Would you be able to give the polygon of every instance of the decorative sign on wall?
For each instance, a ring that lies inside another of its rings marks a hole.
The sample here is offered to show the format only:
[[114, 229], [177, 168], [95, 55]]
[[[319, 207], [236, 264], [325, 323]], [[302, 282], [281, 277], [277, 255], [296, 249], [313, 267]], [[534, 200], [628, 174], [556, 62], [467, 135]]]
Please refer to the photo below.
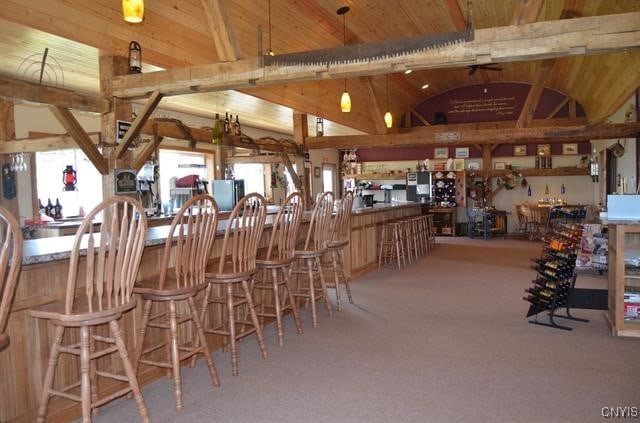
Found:
[[119, 144], [124, 137], [126, 133], [130, 127], [132, 123], [127, 121], [117, 120], [116, 123], [116, 143]]
[[137, 193], [137, 175], [134, 169], [117, 169], [114, 171], [115, 179], [115, 194], [133, 194]]
[[437, 132], [439, 133], [435, 133], [435, 137], [434, 137], [436, 141], [445, 141], [456, 140], [456, 141], [461, 139], [461, 133], [459, 132]]

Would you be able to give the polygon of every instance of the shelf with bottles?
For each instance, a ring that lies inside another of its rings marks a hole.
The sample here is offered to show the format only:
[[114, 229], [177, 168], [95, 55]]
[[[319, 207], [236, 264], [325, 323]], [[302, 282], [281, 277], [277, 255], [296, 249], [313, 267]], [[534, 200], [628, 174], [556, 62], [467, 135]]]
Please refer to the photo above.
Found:
[[435, 234], [438, 236], [455, 236], [456, 220], [456, 211], [455, 207], [438, 207], [436, 208], [430, 208], [427, 213], [433, 214], [433, 223]]
[[[573, 317], [570, 313], [570, 298], [575, 285], [576, 275], [575, 271], [577, 255], [580, 247], [580, 241], [582, 237], [582, 226], [578, 224], [566, 225], [559, 226], [547, 236], [544, 240], [541, 256], [532, 260], [532, 268], [536, 271], [537, 275], [532, 287], [525, 290], [524, 300], [531, 304], [526, 317], [537, 316], [530, 323], [566, 330], [571, 330], [572, 328], [557, 324], [554, 318], [561, 318], [579, 321], [586, 321], [586, 320]], [[548, 310], [549, 322], [538, 321], [538, 314]], [[557, 315], [555, 310], [563, 307], [566, 308], [566, 315]]]
[[350, 174], [345, 174], [343, 178], [352, 178], [358, 180], [406, 180], [406, 172], [400, 171], [389, 172], [379, 173], [380, 172], [372, 173]]
[[[589, 169], [585, 167], [558, 167], [556, 168], [541, 169], [533, 168], [509, 169], [499, 169], [501, 170], [494, 169], [490, 171], [492, 177], [504, 176], [513, 173], [517, 173], [524, 177], [545, 176], [589, 176]], [[469, 173], [478, 172], [476, 171], [466, 171]]]
[[609, 233], [609, 284], [608, 289], [609, 309], [607, 315], [607, 319], [613, 335], [640, 337], [640, 224], [623, 225], [610, 223], [608, 227]]

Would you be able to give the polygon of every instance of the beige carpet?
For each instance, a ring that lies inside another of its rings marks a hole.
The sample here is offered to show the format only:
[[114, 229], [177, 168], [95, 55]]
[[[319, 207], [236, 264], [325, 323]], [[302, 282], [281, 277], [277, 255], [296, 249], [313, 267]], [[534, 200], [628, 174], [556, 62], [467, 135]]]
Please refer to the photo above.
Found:
[[[575, 310], [574, 315], [592, 320], [588, 323], [568, 322], [575, 329], [570, 332], [529, 324], [524, 316], [528, 307], [521, 297], [535, 275], [528, 260], [540, 253], [540, 244], [513, 240], [472, 240], [465, 238], [439, 238], [436, 251], [400, 272], [389, 267], [357, 280], [352, 286], [356, 302], [330, 320], [321, 308], [318, 328], [311, 327], [309, 310], [302, 310], [304, 335], [297, 335], [288, 317], [284, 348], [278, 348], [273, 327], [266, 330], [270, 359], [262, 361], [253, 338], [240, 344], [240, 377], [231, 377], [229, 354], [218, 351], [213, 353], [223, 386], [213, 388], [201, 359], [195, 369], [183, 369], [184, 411], [175, 412], [172, 382], [164, 378], [142, 388], [153, 422], [584, 422], [602, 421], [601, 407], [640, 406], [640, 340], [610, 337], [601, 311]], [[139, 420], [133, 400], [122, 399], [105, 406], [95, 420], [99, 422], [126, 422]], [[606, 279], [579, 275], [579, 287], [605, 287]]]

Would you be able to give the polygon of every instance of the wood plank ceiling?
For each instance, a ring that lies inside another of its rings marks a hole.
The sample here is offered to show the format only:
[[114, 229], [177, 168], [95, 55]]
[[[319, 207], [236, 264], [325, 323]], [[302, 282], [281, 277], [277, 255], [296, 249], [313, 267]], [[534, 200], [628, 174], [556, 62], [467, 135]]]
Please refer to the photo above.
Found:
[[[4, 0], [0, 4], [0, 75], [23, 78], [37, 75], [37, 64], [45, 47], [49, 47], [49, 55], [59, 63], [62, 70], [57, 72], [53, 60], [49, 78], [52, 84], [54, 74], [64, 74], [64, 87], [91, 93], [98, 93], [98, 55], [103, 54], [126, 55], [129, 42], [136, 39], [143, 47], [144, 71], [218, 62], [219, 58], [203, 6], [208, 0], [155, 0], [146, 2], [145, 21], [140, 25], [126, 24], [121, 17], [120, 0]], [[371, 42], [459, 30], [467, 15], [467, 0], [271, 0], [272, 48], [277, 54], [341, 46], [343, 41], [342, 19], [335, 12], [346, 3], [352, 9], [346, 16], [346, 43]], [[381, 132], [382, 109], [386, 108], [386, 75], [348, 78], [347, 86], [352, 98], [352, 113], [341, 113], [338, 102], [344, 86], [344, 80], [323, 80], [216, 93], [196, 94], [162, 99], [161, 106], [210, 117], [215, 112], [239, 113], [244, 124], [286, 132], [292, 131], [291, 109], [322, 116], [334, 123], [324, 126], [327, 136], [361, 132], [373, 134]], [[556, 59], [546, 85], [570, 96], [583, 105], [591, 123], [602, 122], [640, 87], [640, 51], [615, 54], [571, 57]], [[500, 63], [501, 71], [480, 70], [470, 76], [467, 68], [422, 70], [410, 74], [396, 73], [389, 75], [389, 107], [396, 120], [429, 97], [460, 86], [501, 81], [532, 82], [541, 62]], [[256, 57], [258, 53], [257, 27], [264, 28], [263, 47], [268, 48], [268, 0], [227, 0], [225, 4], [241, 57]], [[567, 10], [579, 17], [595, 16], [640, 11], [640, 0], [549, 0], [544, 2], [537, 21], [557, 20]], [[473, 24], [478, 29], [511, 25], [514, 13], [523, 0], [473, 0]]]

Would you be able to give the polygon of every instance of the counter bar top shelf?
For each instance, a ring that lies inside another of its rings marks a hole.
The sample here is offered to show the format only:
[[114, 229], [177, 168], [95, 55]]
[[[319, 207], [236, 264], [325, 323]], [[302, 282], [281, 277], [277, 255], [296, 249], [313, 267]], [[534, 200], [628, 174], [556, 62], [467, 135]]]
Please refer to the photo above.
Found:
[[609, 241], [608, 305], [607, 319], [613, 335], [618, 336], [640, 337], [640, 220], [634, 221], [608, 221]]

